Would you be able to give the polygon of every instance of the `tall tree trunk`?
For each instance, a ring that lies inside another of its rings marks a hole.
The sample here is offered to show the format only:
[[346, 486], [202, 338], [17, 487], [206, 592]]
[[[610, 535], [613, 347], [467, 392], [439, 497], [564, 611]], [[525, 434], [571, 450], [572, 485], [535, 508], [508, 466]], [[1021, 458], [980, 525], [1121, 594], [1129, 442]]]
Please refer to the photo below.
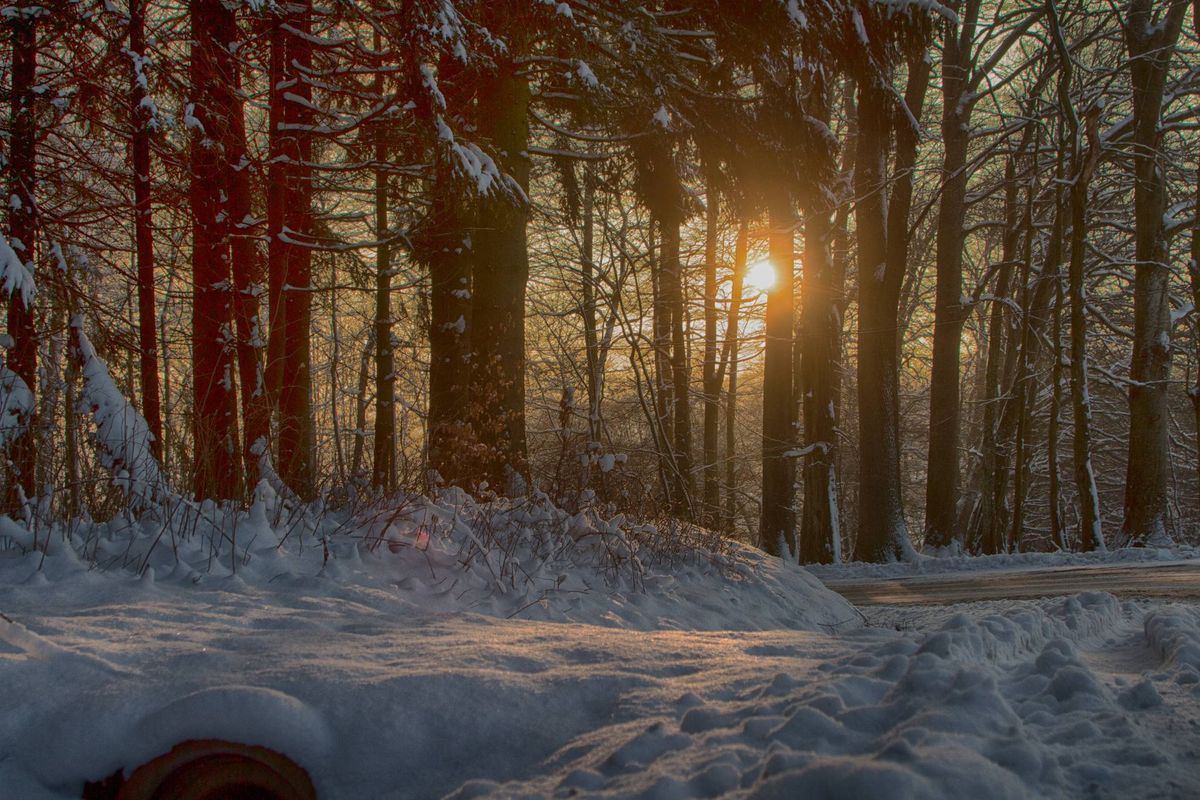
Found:
[[132, 170], [133, 174], [136, 266], [138, 286], [138, 314], [141, 402], [141, 412], [154, 439], [150, 449], [157, 460], [162, 461], [162, 426], [156, 320], [158, 311], [156, 295], [153, 226], [151, 207], [151, 165], [150, 132], [151, 110], [142, 104], [149, 96], [144, 68], [149, 59], [146, 53], [144, 0], [130, 0], [128, 30], [131, 67], [130, 109]]
[[978, 485], [978, 506], [960, 542], [969, 550], [975, 541], [991, 535], [1001, 514], [996, 491], [1000, 469], [997, 435], [997, 416], [1003, 401], [1000, 395], [1002, 362], [1005, 357], [1005, 336], [1008, 330], [1006, 307], [1016, 263], [1018, 242], [1022, 232], [1019, 226], [1019, 186], [1016, 173], [1016, 162], [1023, 147], [1007, 159], [1005, 170], [1005, 230], [1002, 246], [1002, 263], [998, 271], [988, 326], [988, 339], [984, 383], [982, 394], [982, 411], [980, 459], [977, 471]]
[[[1194, 207], [1197, 211], [1193, 222], [1189, 271], [1192, 293], [1192, 303], [1200, 320], [1200, 167], [1198, 167]], [[1193, 406], [1197, 454], [1196, 464], [1198, 483], [1198, 490], [1200, 490], [1200, 336], [1197, 336], [1197, 362], [1196, 383], [1188, 390]], [[1193, 24], [1198, 35], [1200, 33], [1200, 0], [1193, 0]], [[1195, 325], [1200, 326], [1199, 320]]]
[[1095, 130], [1096, 120], [1094, 115], [1087, 120], [1090, 143], [1086, 154], [1077, 134], [1072, 137], [1078, 151], [1073, 159], [1075, 167], [1070, 195], [1072, 228], [1069, 274], [1071, 356], [1070, 374], [1074, 429], [1073, 452], [1075, 477], [1080, 507], [1080, 548], [1086, 551], [1106, 549], [1102, 533], [1098, 492], [1091, 460], [1091, 406], [1087, 372], [1086, 293], [1084, 275], [1087, 235], [1088, 187], [1100, 155], [1099, 137]]
[[584, 166], [584, 190], [582, 204], [582, 237], [581, 270], [582, 311], [585, 339], [585, 356], [587, 367], [587, 394], [589, 447], [599, 447], [602, 438], [601, 409], [604, 376], [602, 365], [596, 291], [598, 282], [595, 269], [594, 252], [594, 213], [596, 181], [590, 167]]
[[[1191, 243], [1191, 256], [1189, 264], [1189, 275], [1191, 283], [1192, 303], [1196, 314], [1200, 315], [1200, 212], [1193, 224]], [[1196, 461], [1198, 485], [1200, 491], [1200, 336], [1197, 336], [1197, 360], [1196, 383], [1188, 390], [1193, 407], [1195, 427], [1197, 457]], [[1195, 204], [1195, 208], [1200, 209], [1200, 170], [1198, 168]], [[1196, 24], [1200, 29], [1200, 0], [1197, 0]], [[1195, 325], [1200, 326], [1200, 321], [1196, 321]]]
[[193, 133], [191, 145], [191, 203], [193, 219], [192, 265], [193, 279], [192, 320], [193, 444], [195, 455], [194, 490], [198, 498], [231, 499], [240, 497], [242, 487], [238, 438], [236, 387], [233, 358], [232, 295], [230, 288], [229, 209], [226, 196], [230, 169], [222, 144], [227, 143], [235, 68], [228, 44], [236, 39], [235, 13], [219, 0], [193, 0], [190, 7], [193, 36], [191, 79], [194, 106], [191, 113], [200, 127]]
[[1135, 235], [1134, 338], [1129, 387], [1130, 416], [1129, 445], [1121, 542], [1136, 544], [1162, 544], [1170, 541], [1167, 529], [1167, 488], [1170, 452], [1168, 403], [1171, 318], [1169, 296], [1169, 249], [1165, 231], [1166, 185], [1160, 158], [1162, 104], [1167, 76], [1188, 5], [1186, 0], [1131, 0], [1125, 30], [1132, 78], [1134, 115]]
[[254, 229], [249, 159], [239, 72], [235, 63], [231, 65], [233, 82], [229, 88], [229, 121], [224, 148], [228, 167], [228, 188], [231, 255], [239, 380], [241, 384], [241, 409], [244, 430], [242, 456], [248, 490], [254, 488], [261, 454], [269, 446], [271, 410], [263, 375], [263, 326], [260, 314], [259, 298], [267, 291], [264, 286], [265, 268]]
[[292, 163], [288, 173], [288, 197], [284, 213], [285, 237], [297, 243], [291, 246], [281, 239], [280, 244], [286, 248], [287, 266], [283, 296], [284, 320], [283, 372], [279, 403], [279, 475], [304, 500], [315, 495], [315, 448], [311, 394], [311, 250], [306, 245], [312, 235], [312, 136], [304, 127], [312, 125], [313, 115], [308, 105], [312, 99], [312, 90], [308, 78], [312, 65], [312, 44], [309, 39], [312, 17], [311, 0], [301, 0], [298, 11], [288, 24], [297, 31], [288, 40], [288, 61], [294, 68], [294, 86], [288, 91], [301, 99], [285, 103], [284, 118], [293, 133], [287, 150]]
[[[1062, 353], [1062, 318], [1065, 301], [1061, 278], [1054, 281], [1055, 295], [1051, 341], [1051, 406], [1047, 435], [1047, 456], [1049, 515], [1049, 523], [1052, 542], [1066, 550], [1060, 499], [1062, 495], [1059, 465], [1059, 447], [1061, 410], [1063, 397], [1062, 376], [1064, 361]], [[1022, 550], [1024, 541], [1022, 529], [1014, 529], [1009, 549], [1018, 552]]]
[[703, 389], [704, 395], [703, 440], [703, 525], [715, 529], [719, 514], [719, 489], [720, 481], [718, 469], [719, 425], [721, 382], [718, 369], [717, 249], [719, 226], [719, 198], [716, 170], [713, 165], [706, 165], [705, 185], [706, 189], [705, 243]]
[[[392, 342], [391, 293], [392, 267], [388, 207], [389, 197], [387, 172], [381, 167], [375, 170], [375, 225], [377, 238], [374, 330], [375, 360], [375, 427], [372, 484], [377, 489], [389, 490], [395, 487], [396, 479], [395, 453], [396, 447], [394, 354]], [[388, 151], [385, 131], [380, 127], [375, 130], [375, 159], [380, 166], [388, 162]]]
[[683, 275], [680, 255], [682, 214], [677, 211], [664, 217], [662, 225], [662, 289], [670, 320], [671, 353], [670, 358], [673, 431], [672, 452], [673, 456], [672, 473], [674, 484], [672, 509], [677, 516], [689, 520], [693, 519], [692, 500], [695, 493], [692, 469], [690, 402], [690, 372], [687, 346]]
[[[10, 148], [8, 161], [9, 179], [9, 242], [31, 275], [35, 274], [37, 237], [36, 174], [36, 146], [35, 89], [37, 81], [37, 19], [41, 9], [19, 9], [6, 17], [12, 43]], [[7, 303], [7, 334], [13, 340], [7, 356], [7, 367], [19, 376], [30, 390], [36, 393], [38, 372], [37, 362], [38, 342], [31, 294], [13, 290]], [[9, 445], [9, 473], [3, 510], [11, 516], [22, 508], [25, 497], [36, 494], [35, 477], [37, 451], [35, 419], [30, 418], [23, 429]]]
[[528, 136], [529, 83], [515, 62], [504, 60], [498, 66], [498, 72], [479, 93], [479, 132], [500, 155], [498, 162], [510, 182], [507, 194], [490, 196], [483, 201], [481, 223], [472, 252], [472, 351], [471, 402], [474, 433], [481, 447], [477, 461], [479, 480], [487, 481], [493, 490], [509, 494], [522, 494], [528, 485], [529, 473], [525, 421], [525, 300], [529, 269], [526, 236], [528, 209], [526, 196], [529, 180]]
[[[1016, 544], [1023, 540], [1025, 505], [1029, 480], [1027, 434], [1029, 426], [1029, 414], [1036, 395], [1037, 377], [1033, 367], [1037, 360], [1040, 331], [1044, 328], [1051, 301], [1061, 279], [1066, 210], [1063, 200], [1062, 185], [1065, 181], [1064, 165], [1067, 145], [1064, 134], [1060, 131], [1058, 161], [1055, 173], [1054, 208], [1051, 229], [1045, 248], [1044, 261], [1023, 309], [1023, 317], [1016, 359], [1017, 363], [1010, 390], [1013, 400], [1006, 406], [998, 438], [1002, 442], [1008, 441], [1008, 432], [1012, 431], [1014, 460], [1013, 473], [1013, 502], [1008, 541]], [[1001, 553], [1005, 543], [998, 530], [995, 535], [984, 542], [983, 551], [987, 554]]]
[[[919, 132], [907, 123], [896, 129], [895, 173], [890, 201], [886, 193], [888, 152], [892, 117], [887, 89], [870, 78], [859, 84], [858, 125], [855, 184], [858, 201], [855, 210], [858, 232], [859, 312], [858, 372], [860, 451], [875, 454], [872, 458], [860, 458], [859, 526], [854, 559], [881, 562], [915, 557], [904, 514], [901, 481], [899, 418], [899, 375], [900, 323], [898, 316], [902, 288], [908, 266], [909, 224]], [[915, 119], [921, 119], [932, 67], [921, 53], [909, 58], [905, 103]]]
[[[809, 198], [804, 211], [805, 235], [801, 322], [801, 337], [795, 349], [800, 356], [805, 460], [803, 470], [804, 497], [800, 534], [800, 560], [804, 563], [835, 563], [841, 560], [841, 538], [836, 465], [837, 439], [837, 374], [840, 358], [841, 312], [838, 303], [842, 290], [840, 276], [832, 256], [831, 241], [835, 234], [834, 209], [821, 194]], [[828, 123], [830, 115], [828, 87], [819, 84], [813, 91], [815, 106], [811, 111], [816, 118]]]
[[795, 499], [795, 457], [790, 453], [796, 442], [795, 402], [793, 397], [794, 279], [794, 254], [795, 218], [790, 197], [786, 191], [776, 189], [769, 202], [770, 228], [768, 245], [769, 257], [774, 274], [774, 284], [768, 289], [764, 329], [766, 341], [764, 351], [762, 459], [762, 499], [759, 538], [761, 548], [770, 554], [792, 559], [797, 559]]
[[942, 130], [944, 148], [942, 193], [937, 228], [935, 321], [933, 339], [925, 530], [925, 547], [944, 548], [961, 541], [956, 528], [959, 465], [961, 331], [969, 308], [962, 303], [962, 257], [965, 235], [963, 226], [968, 179], [966, 167], [971, 112], [974, 102], [968, 95], [972, 66], [971, 50], [980, 0], [967, 0], [962, 27], [947, 23], [942, 65], [943, 107]]
[[[905, 521], [901, 483], [899, 427], [899, 300], [907, 263], [907, 222], [912, 190], [912, 174], [916, 153], [917, 133], [906, 125], [897, 129], [896, 178], [890, 212], [886, 189], [891, 116], [887, 89], [870, 77], [859, 82], [856, 172], [859, 302], [858, 370], [860, 471], [859, 490], [859, 527], [854, 554], [855, 560], [879, 562], [915, 558]], [[929, 75], [923, 59], [913, 59], [906, 96], [910, 110], [919, 119]]]
[[315, 491], [314, 439], [311, 393], [311, 251], [308, 245], [312, 235], [312, 87], [310, 81], [313, 51], [311, 38], [312, 16], [311, 0], [301, 0], [282, 7], [271, 30], [271, 166], [268, 194], [269, 270], [269, 332], [267, 374], [268, 395], [274, 403], [278, 418], [278, 472], [283, 481], [303, 499], [313, 498]]
[[729, 378], [726, 399], [725, 428], [725, 504], [723, 525], [726, 532], [733, 532], [735, 525], [737, 491], [736, 470], [736, 430], [740, 337], [739, 333], [740, 313], [748, 255], [749, 223], [744, 217], [740, 222], [735, 247], [734, 266], [731, 278], [731, 294], [726, 326], [726, 334], [722, 367], [728, 371]]
[[[673, 391], [670, 353], [671, 349], [671, 311], [664, 288], [663, 248], [652, 239], [649, 246], [652, 292], [652, 332], [653, 338], [654, 396], [657, 424], [654, 431], [660, 477], [663, 484], [668, 504], [674, 506], [678, 484], [675, 479]], [[652, 233], [662, 225], [655, 216], [651, 223]]]
[[432, 483], [442, 482], [446, 485], [467, 485], [472, 479], [473, 441], [470, 424], [472, 301], [473, 292], [471, 262], [473, 246], [472, 220], [454, 185], [449, 164], [442, 160], [437, 167], [433, 185], [427, 235], [419, 239], [422, 258], [427, 264], [430, 278], [430, 360], [427, 435], [427, 459]]

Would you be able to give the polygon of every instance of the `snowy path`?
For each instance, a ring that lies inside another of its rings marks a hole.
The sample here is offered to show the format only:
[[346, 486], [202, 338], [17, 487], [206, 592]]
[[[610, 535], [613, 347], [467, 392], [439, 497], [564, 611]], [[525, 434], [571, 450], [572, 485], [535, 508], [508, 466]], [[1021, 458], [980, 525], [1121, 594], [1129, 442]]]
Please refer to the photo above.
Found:
[[1200, 560], [1177, 563], [1132, 564], [1112, 566], [1064, 567], [1046, 570], [999, 571], [898, 578], [856, 579], [825, 578], [825, 584], [856, 605], [930, 605], [1004, 599], [1023, 599], [1066, 595], [1089, 591], [1105, 591], [1121, 597], [1140, 598], [1157, 598], [1190, 601], [1200, 600]]

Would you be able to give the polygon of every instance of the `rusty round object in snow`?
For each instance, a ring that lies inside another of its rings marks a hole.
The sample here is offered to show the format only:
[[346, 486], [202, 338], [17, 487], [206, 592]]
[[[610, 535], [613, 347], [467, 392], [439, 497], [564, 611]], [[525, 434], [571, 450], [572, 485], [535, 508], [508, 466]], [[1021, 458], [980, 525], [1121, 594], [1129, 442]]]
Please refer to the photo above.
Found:
[[140, 766], [120, 784], [113, 796], [117, 800], [316, 800], [316, 794], [308, 773], [288, 757], [268, 748], [210, 739], [187, 741], [175, 746], [171, 751]]

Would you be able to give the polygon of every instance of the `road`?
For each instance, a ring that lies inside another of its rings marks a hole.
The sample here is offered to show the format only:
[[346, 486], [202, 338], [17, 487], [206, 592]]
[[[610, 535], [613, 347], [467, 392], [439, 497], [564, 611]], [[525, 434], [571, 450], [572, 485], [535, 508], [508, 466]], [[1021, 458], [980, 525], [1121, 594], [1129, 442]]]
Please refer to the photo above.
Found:
[[1200, 561], [1193, 562], [1121, 566], [1067, 567], [1048, 570], [977, 572], [900, 578], [826, 580], [826, 585], [856, 605], [935, 605], [988, 600], [1037, 598], [1091, 591], [1104, 591], [1126, 598], [1148, 597], [1179, 600], [1200, 601]]

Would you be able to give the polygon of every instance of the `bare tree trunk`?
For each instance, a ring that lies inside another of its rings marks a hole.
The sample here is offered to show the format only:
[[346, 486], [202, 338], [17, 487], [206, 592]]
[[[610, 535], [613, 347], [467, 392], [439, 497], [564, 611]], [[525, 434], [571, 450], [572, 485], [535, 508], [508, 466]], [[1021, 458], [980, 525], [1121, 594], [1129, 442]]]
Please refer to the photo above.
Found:
[[663, 289], [663, 261], [660, 244], [657, 248], [653, 235], [659, 224], [657, 218], [651, 221], [651, 240], [649, 247], [652, 299], [653, 366], [654, 370], [653, 391], [657, 421], [655, 433], [659, 470], [668, 503], [672, 503], [675, 494], [673, 445], [674, 429], [670, 356], [671, 313]]
[[1002, 498], [997, 496], [996, 488], [1000, 481], [1000, 450], [997, 440], [997, 420], [1003, 401], [1001, 394], [1002, 365], [1006, 357], [1007, 309], [1016, 262], [1018, 242], [1022, 232], [1018, 224], [1031, 225], [1028, 214], [1032, 197], [1032, 185], [1028, 191], [1025, 220], [1019, 224], [1019, 186], [1016, 173], [1017, 160], [1029, 138], [1028, 127], [1020, 149], [1008, 158], [1005, 169], [1005, 230], [1002, 247], [1002, 263], [997, 275], [988, 327], [989, 333], [982, 401], [982, 427], [978, 473], [978, 507], [971, 517], [971, 523], [961, 542], [970, 550], [975, 542], [994, 535], [1001, 512]]
[[683, 276], [680, 255], [682, 215], [677, 211], [662, 219], [662, 265], [661, 276], [664, 301], [669, 313], [671, 349], [670, 360], [673, 437], [672, 441], [674, 493], [672, 505], [675, 514], [690, 521], [693, 517], [692, 498], [695, 494], [692, 474], [690, 400], [690, 373], [687, 347]]
[[[1093, 106], [1087, 110], [1086, 125], [1082, 124], [1076, 112], [1070, 93], [1073, 70], [1073, 62], [1061, 26], [1055, 0], [1047, 3], [1051, 33], [1059, 58], [1058, 100], [1069, 138], [1071, 173], [1069, 200], [1071, 220], [1070, 259], [1068, 274], [1070, 309], [1071, 354], [1070, 377], [1074, 429], [1073, 436], [1074, 469], [1080, 508], [1080, 548], [1086, 551], [1105, 548], [1101, 527], [1099, 500], [1091, 458], [1091, 410], [1087, 371], [1086, 300], [1084, 274], [1087, 236], [1088, 188], [1101, 154], [1101, 144], [1097, 127], [1101, 108]], [[1088, 141], [1086, 150], [1083, 145], [1084, 127]]]
[[507, 60], [498, 66], [499, 72], [479, 94], [480, 133], [501, 155], [498, 163], [515, 185], [509, 195], [484, 199], [480, 226], [472, 250], [472, 342], [471, 405], [474, 434], [480, 445], [477, 461], [477, 475], [495, 490], [510, 495], [523, 493], [530, 482], [525, 425], [525, 301], [529, 267], [526, 239], [528, 211], [524, 195], [529, 183], [528, 130], [529, 85], [518, 64]]
[[[899, 427], [899, 331], [898, 308], [906, 264], [907, 236], [896, 233], [906, 231], [916, 150], [916, 132], [902, 125], [897, 132], [896, 180], [890, 218], [886, 193], [888, 154], [891, 126], [887, 89], [868, 76], [859, 83], [856, 173], [859, 297], [858, 375], [860, 468], [859, 491], [859, 527], [854, 554], [855, 560], [879, 562], [915, 558], [905, 520], [901, 487]], [[928, 72], [921, 81], [921, 58], [912, 66], [907, 94], [909, 107], [919, 120]]]
[[[9, 210], [9, 243], [18, 254], [30, 274], [35, 274], [38, 224], [35, 196], [36, 174], [36, 146], [35, 89], [37, 81], [37, 14], [18, 10], [6, 18], [12, 39], [11, 98], [11, 128], [8, 164], [10, 202], [6, 204]], [[7, 365], [36, 395], [38, 371], [37, 363], [38, 343], [31, 295], [27, 296], [20, 291], [12, 291], [8, 300], [7, 317], [7, 332], [13, 341], [7, 357]], [[11, 515], [21, 509], [25, 495], [33, 496], [39, 488], [34, 485], [37, 459], [36, 428], [35, 420], [31, 418], [9, 446], [9, 477], [3, 510]]]
[[194, 489], [197, 497], [223, 500], [241, 497], [242, 486], [238, 440], [236, 384], [234, 380], [231, 275], [227, 193], [229, 165], [222, 150], [212, 143], [227, 141], [234, 66], [228, 44], [236, 39], [235, 13], [218, 0], [193, 0], [190, 7], [194, 40], [191, 73], [194, 106], [192, 114], [202, 128], [193, 134], [191, 146], [191, 203], [193, 219], [192, 265], [193, 279], [193, 444], [195, 455]]
[[595, 179], [589, 167], [584, 166], [584, 189], [582, 205], [582, 242], [581, 265], [582, 312], [585, 338], [585, 355], [587, 366], [587, 389], [589, 446], [599, 446], [602, 437], [601, 418], [600, 412], [603, 389], [603, 369], [601, 363], [599, 327], [596, 293], [597, 285], [594, 257], [594, 229]]
[[156, 322], [157, 312], [151, 192], [150, 109], [143, 106], [143, 100], [149, 96], [144, 67], [148, 59], [146, 52], [144, 0], [130, 0], [128, 28], [131, 69], [130, 109], [132, 170], [133, 174], [136, 265], [138, 285], [138, 318], [141, 397], [141, 412], [154, 438], [150, 449], [157, 460], [162, 461], [162, 426]]
[[269, 445], [271, 407], [267, 396], [263, 371], [263, 328], [260, 312], [259, 298], [265, 291], [263, 284], [265, 269], [254, 230], [251, 195], [250, 170], [239, 70], [233, 63], [233, 83], [229, 88], [229, 121], [224, 149], [228, 170], [228, 185], [231, 265], [234, 290], [234, 313], [237, 343], [236, 348], [241, 394], [241, 408], [244, 431], [242, 453], [247, 490], [252, 490], [256, 481], [261, 452]]
[[298, 9], [287, 23], [297, 32], [289, 37], [287, 45], [288, 61], [294, 68], [294, 85], [287, 91], [300, 99], [285, 103], [284, 119], [293, 132], [284, 148], [291, 160], [284, 218], [285, 236], [272, 240], [285, 248], [287, 265], [283, 294], [284, 318], [283, 372], [279, 398], [279, 475], [304, 500], [315, 496], [315, 448], [311, 394], [311, 251], [307, 245], [312, 236], [312, 135], [306, 128], [312, 124], [310, 72], [312, 68], [312, 44], [308, 37], [312, 22], [311, 0], [300, 0]]
[[[388, 207], [389, 197], [387, 172], [377, 167], [375, 174], [375, 225], [377, 238], [374, 331], [375, 359], [375, 425], [372, 484], [376, 489], [391, 490], [396, 485], [396, 467], [395, 462], [396, 444], [394, 355], [392, 343], [391, 291], [392, 267]], [[385, 130], [377, 128], [375, 132], [375, 159], [380, 166], [388, 161], [388, 151]], [[377, 82], [377, 92], [382, 90], [381, 82]]]
[[1169, 294], [1169, 248], [1163, 225], [1167, 199], [1165, 177], [1160, 163], [1161, 111], [1166, 80], [1187, 7], [1187, 0], [1131, 0], [1124, 28], [1130, 58], [1134, 112], [1135, 234], [1134, 340], [1129, 385], [1130, 420], [1122, 544], [1162, 544], [1171, 541], [1167, 529], [1167, 488], [1170, 454], [1168, 404], [1171, 317]]
[[[1191, 245], [1191, 257], [1189, 265], [1193, 307], [1200, 316], [1200, 168], [1198, 166], [1195, 202], [1196, 215], [1193, 223]], [[1188, 390], [1193, 405], [1197, 454], [1196, 466], [1197, 470], [1198, 488], [1200, 488], [1200, 337], [1197, 337], [1197, 364], [1196, 383]], [[1200, 0], [1193, 0], [1193, 24], [1200, 35]], [[1200, 321], [1195, 324], [1200, 326]]]
[[762, 501], [759, 536], [760, 547], [768, 553], [794, 560], [799, 556], [796, 540], [795, 487], [795, 457], [788, 452], [795, 446], [795, 401], [793, 396], [794, 278], [794, 255], [795, 219], [790, 196], [786, 192], [777, 190], [770, 200], [769, 258], [774, 274], [774, 282], [767, 294], [764, 330], [766, 341], [764, 351], [762, 461]]
[[727, 369], [729, 377], [726, 401], [725, 426], [725, 505], [724, 528], [727, 532], [733, 531], [735, 523], [737, 487], [736, 474], [736, 412], [737, 408], [740, 337], [739, 333], [740, 313], [748, 254], [749, 225], [747, 219], [743, 218], [740, 223], [736, 240], [733, 273], [731, 277], [731, 295], [728, 313], [722, 367]]
[[[805, 235], [801, 322], [801, 337], [796, 348], [801, 360], [805, 460], [803, 470], [804, 498], [802, 509], [800, 539], [800, 560], [804, 563], [836, 563], [841, 560], [841, 538], [836, 464], [838, 371], [840, 358], [841, 312], [837, 302], [842, 291], [841, 278], [832, 257], [831, 241], [835, 233], [834, 210], [823, 196], [811, 197], [805, 209]], [[813, 88], [814, 107], [811, 111], [816, 118], [828, 123], [830, 115], [828, 86], [820, 85]]]
[[[1096, 121], [1094, 116], [1088, 119], [1090, 144], [1087, 153], [1079, 152], [1074, 156], [1073, 184], [1071, 188], [1071, 210], [1072, 224], [1069, 281], [1071, 332], [1071, 387], [1074, 427], [1074, 468], [1080, 507], [1080, 548], [1086, 551], [1106, 549], [1102, 534], [1098, 493], [1091, 461], [1091, 407], [1087, 373], [1086, 290], [1084, 283], [1084, 264], [1087, 234], [1088, 187], [1100, 154], [1099, 138], [1094, 128]], [[1082, 147], [1077, 134], [1074, 138], [1077, 149]]]
[[421, 257], [428, 266], [430, 282], [430, 360], [427, 432], [427, 460], [432, 483], [443, 482], [447, 485], [465, 484], [472, 478], [473, 440], [470, 424], [470, 408], [472, 309], [472, 287], [471, 253], [474, 246], [472, 231], [473, 220], [459, 198], [447, 163], [439, 163], [433, 183], [427, 232], [417, 240]]
[[703, 380], [704, 402], [703, 437], [703, 514], [702, 521], [705, 526], [715, 528], [719, 513], [719, 488], [718, 457], [720, 398], [721, 382], [718, 375], [717, 327], [718, 323], [717, 296], [717, 246], [719, 227], [719, 197], [714, 166], [708, 165], [706, 182], [704, 317], [704, 349]]
[[[1010, 391], [1014, 399], [1006, 408], [1001, 424], [1000, 441], [1007, 441], [1007, 431], [1014, 431], [1013, 504], [1008, 540], [1015, 544], [1023, 539], [1026, 497], [1029, 473], [1027, 437], [1029, 414], [1036, 392], [1037, 379], [1033, 367], [1037, 359], [1039, 335], [1050, 306], [1051, 294], [1061, 280], [1066, 210], [1063, 203], [1061, 186], [1065, 179], [1063, 166], [1066, 144], [1061, 134], [1054, 198], [1054, 215], [1043, 264], [1029, 298], [1023, 307], [1023, 318], [1015, 373]], [[1005, 544], [998, 535], [985, 543], [984, 553], [999, 553]]]
[[[1059, 546], [1065, 545], [1064, 529], [1060, 511], [1062, 495], [1058, 451], [1060, 432], [1060, 419], [1062, 404], [1062, 372], [1064, 361], [1062, 353], [1062, 317], [1064, 298], [1061, 279], [1056, 279], [1051, 348], [1052, 363], [1051, 374], [1051, 407], [1047, 438], [1047, 456], [1049, 511], [1049, 519], [1052, 541]], [[1010, 546], [1015, 552], [1023, 549], [1023, 530], [1014, 530]]]
[[946, 548], [961, 539], [955, 529], [958, 492], [959, 459], [961, 334], [968, 307], [962, 303], [962, 258], [965, 234], [963, 225], [968, 178], [966, 167], [970, 117], [973, 101], [968, 95], [973, 64], [971, 50], [980, 0], [967, 0], [962, 27], [947, 23], [942, 65], [943, 103], [942, 131], [944, 147], [943, 182], [937, 232], [937, 263], [935, 317], [930, 403], [930, 416], [925, 531], [925, 547]]

